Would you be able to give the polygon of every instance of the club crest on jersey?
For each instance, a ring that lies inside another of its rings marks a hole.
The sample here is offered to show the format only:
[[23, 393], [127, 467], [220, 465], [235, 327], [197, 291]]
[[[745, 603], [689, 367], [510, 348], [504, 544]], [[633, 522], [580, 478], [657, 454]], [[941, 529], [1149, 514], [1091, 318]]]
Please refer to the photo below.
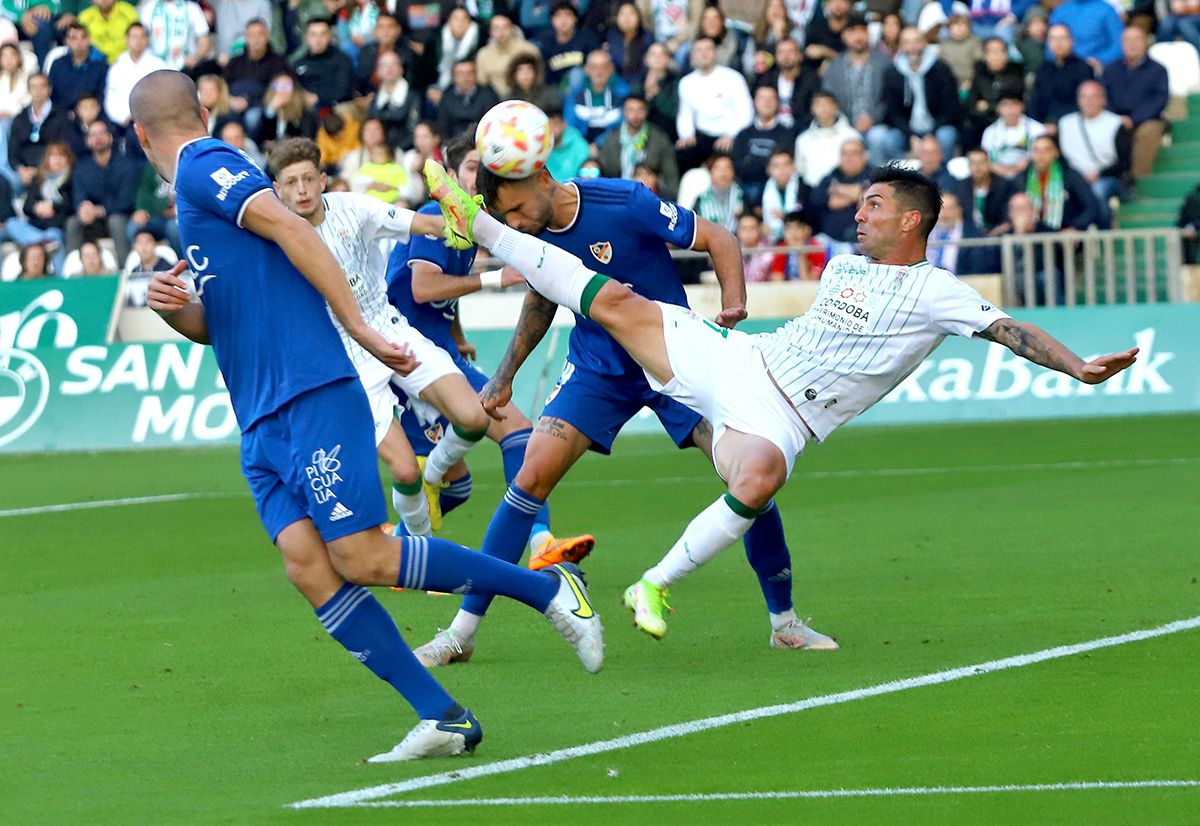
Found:
[[611, 242], [604, 241], [591, 244], [589, 248], [593, 256], [602, 264], [607, 264], [611, 262], [613, 253]]

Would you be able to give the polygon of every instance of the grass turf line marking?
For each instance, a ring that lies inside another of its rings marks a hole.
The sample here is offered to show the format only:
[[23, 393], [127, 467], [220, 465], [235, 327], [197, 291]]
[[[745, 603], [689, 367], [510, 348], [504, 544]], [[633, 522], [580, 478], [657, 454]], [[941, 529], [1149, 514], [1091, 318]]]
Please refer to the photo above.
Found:
[[840, 704], [1017, 668], [1102, 649], [1200, 628], [1200, 615], [1155, 627], [980, 663], [831, 694], [814, 696], [790, 703], [766, 706], [665, 726], [619, 737], [522, 757], [508, 759], [296, 802], [288, 805], [295, 809], [348, 807], [385, 797], [477, 778], [509, 773], [685, 736], [749, 721], [796, 713], [815, 708]]
[[358, 808], [449, 808], [453, 807], [663, 803], [850, 798], [865, 798], [1034, 792], [1200, 788], [1200, 780], [1145, 780], [1141, 781], [1099, 781], [971, 786], [898, 787], [727, 793], [709, 793], [654, 795], [525, 797], [372, 801], [355, 804]]
[[95, 509], [153, 504], [201, 499], [234, 498], [248, 495], [244, 492], [230, 493], [178, 493], [126, 498], [52, 504], [4, 510], [0, 510], [0, 518]]

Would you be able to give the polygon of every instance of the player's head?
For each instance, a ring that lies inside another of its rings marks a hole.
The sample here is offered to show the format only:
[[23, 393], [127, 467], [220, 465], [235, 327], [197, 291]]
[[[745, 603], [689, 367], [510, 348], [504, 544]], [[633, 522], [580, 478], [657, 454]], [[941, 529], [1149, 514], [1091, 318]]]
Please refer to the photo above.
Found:
[[321, 198], [326, 182], [326, 175], [321, 170], [321, 152], [316, 143], [308, 138], [290, 138], [280, 141], [270, 155], [269, 170], [274, 180], [274, 188], [280, 199], [289, 210], [307, 219], [312, 217], [321, 207]]
[[926, 240], [937, 221], [942, 202], [940, 190], [935, 183], [919, 172], [893, 164], [877, 167], [871, 174], [869, 184], [855, 217], [860, 251], [873, 259], [883, 260], [895, 253], [906, 255], [911, 250], [923, 253]]
[[130, 96], [130, 109], [139, 142], [154, 167], [168, 180], [173, 180], [177, 149], [182, 142], [207, 135], [207, 114], [199, 104], [196, 85], [186, 74], [172, 70], [157, 70], [147, 75], [136, 84]]
[[456, 178], [459, 184], [472, 197], [477, 191], [477, 178], [480, 165], [480, 154], [473, 139], [474, 130], [470, 129], [466, 134], [457, 136], [446, 143], [443, 147], [443, 155], [447, 171]]
[[553, 217], [553, 192], [558, 184], [544, 167], [528, 178], [516, 180], [503, 178], [494, 174], [484, 166], [478, 166], [477, 188], [491, 212], [495, 213], [511, 227], [525, 233], [535, 235], [540, 233], [548, 227]]

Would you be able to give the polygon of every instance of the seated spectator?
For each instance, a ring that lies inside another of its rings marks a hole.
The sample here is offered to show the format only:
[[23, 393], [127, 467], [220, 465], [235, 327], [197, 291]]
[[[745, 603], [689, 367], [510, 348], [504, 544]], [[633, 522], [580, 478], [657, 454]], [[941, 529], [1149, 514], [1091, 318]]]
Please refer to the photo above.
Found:
[[167, 68], [166, 64], [148, 49], [149, 42], [146, 28], [138, 21], [128, 27], [125, 37], [126, 51], [120, 55], [109, 69], [103, 101], [105, 112], [110, 121], [122, 129], [127, 129], [131, 123], [129, 100], [133, 87], [144, 77], [154, 71]]
[[[1013, 29], [1017, 21], [1014, 12], [1013, 0], [972, 0], [968, 10], [972, 29], [984, 40], [998, 37], [1007, 43], [1013, 40]], [[966, 8], [967, 4], [960, 1], [960, 5]]]
[[84, 241], [79, 248], [80, 271], [78, 275], [84, 277], [110, 274], [104, 265], [103, 258], [99, 245], [93, 241]]
[[[744, 51], [744, 46], [737, 33], [729, 29], [726, 23], [725, 16], [718, 4], [708, 4], [701, 13], [697, 38], [710, 38], [715, 45], [717, 65], [741, 71]], [[687, 62], [690, 64], [690, 54]]]
[[246, 44], [246, 32], [251, 22], [257, 21], [265, 24], [269, 36], [273, 10], [271, 0], [207, 0], [208, 6], [212, 9], [216, 35], [215, 44], [215, 57], [221, 65], [226, 65], [233, 56], [241, 52]]
[[1102, 84], [1090, 79], [1081, 84], [1078, 91], [1078, 111], [1064, 116], [1060, 122], [1058, 138], [1063, 157], [1089, 184], [1097, 200], [1100, 214], [1097, 223], [1102, 230], [1112, 226], [1111, 198], [1121, 192], [1121, 179], [1129, 170], [1129, 141], [1120, 116], [1105, 109], [1107, 102]]
[[318, 119], [308, 102], [304, 87], [287, 74], [280, 74], [273, 79], [264, 98], [263, 113], [254, 138], [257, 145], [268, 152], [275, 142], [290, 137], [306, 137], [314, 140], [318, 127]]
[[601, 147], [598, 157], [601, 173], [604, 177], [634, 179], [635, 171], [638, 166], [645, 166], [656, 175], [659, 195], [667, 200], [673, 200], [678, 190], [679, 175], [673, 146], [663, 131], [647, 121], [648, 107], [642, 97], [630, 96], [625, 99], [623, 106], [623, 122]]
[[761, 203], [762, 191], [768, 177], [767, 166], [773, 154], [780, 148], [786, 149], [794, 145], [796, 135], [792, 129], [781, 124], [778, 119], [778, 94], [774, 86], [759, 86], [754, 91], [753, 103], [755, 112], [754, 119], [750, 126], [738, 133], [733, 143], [732, 154], [735, 160], [738, 181], [742, 185], [748, 205], [752, 207]]
[[36, 280], [50, 277], [52, 273], [48, 268], [49, 262], [45, 247], [39, 243], [36, 243], [21, 247], [19, 254], [20, 272], [17, 280]]
[[629, 92], [628, 85], [615, 73], [612, 60], [604, 50], [596, 50], [589, 55], [585, 65], [584, 80], [569, 90], [564, 111], [567, 122], [581, 133], [590, 144], [603, 145], [608, 132], [621, 122], [623, 101]]
[[613, 25], [608, 34], [606, 47], [618, 74], [627, 83], [631, 83], [640, 77], [643, 69], [643, 56], [654, 40], [650, 32], [643, 27], [641, 17], [633, 0], [624, 0], [617, 7], [613, 19]]
[[139, 20], [136, 7], [124, 0], [92, 0], [92, 4], [78, 13], [78, 23], [85, 27], [92, 43], [104, 56], [107, 63], [112, 65], [126, 49], [125, 39], [129, 26]]
[[439, 106], [442, 104], [442, 97], [454, 81], [454, 74], [459, 62], [471, 61], [473, 66], [475, 56], [479, 43], [479, 27], [463, 7], [455, 7], [450, 10], [440, 38], [436, 42], [436, 54], [437, 76], [435, 85], [426, 91], [427, 96], [432, 103]]
[[944, 192], [938, 220], [929, 238], [930, 244], [927, 256], [930, 263], [959, 276], [998, 273], [1000, 269], [1000, 259], [998, 247], [988, 246], [959, 246], [959, 242], [965, 239], [981, 238], [982, 234], [975, 226], [965, 219], [962, 207], [956, 194]]
[[58, 246], [55, 257], [55, 270], [60, 273], [67, 249], [63, 244], [66, 224], [74, 209], [72, 178], [76, 160], [65, 142], [52, 142], [47, 145], [40, 163], [28, 186], [23, 206], [25, 222], [7, 221], [4, 232], [15, 242], [22, 245], [34, 243]]
[[9, 167], [7, 148], [8, 133], [13, 120], [31, 101], [28, 86], [27, 73], [24, 67], [21, 52], [14, 43], [4, 43], [0, 48], [0, 177], [6, 178], [12, 186], [20, 186], [20, 181], [15, 171]]
[[885, 108], [882, 94], [884, 77], [890, 66], [890, 61], [881, 51], [870, 49], [867, 22], [862, 16], [851, 15], [842, 33], [846, 49], [827, 64], [823, 78], [824, 90], [833, 96], [840, 110], [865, 140], [872, 163], [878, 165], [902, 155], [904, 151], [902, 136], [892, 131], [884, 124]]
[[[349, 180], [352, 191], [363, 193], [389, 204], [400, 206], [408, 206], [412, 203], [409, 198], [412, 187], [409, 172], [402, 162], [398, 161], [395, 149], [386, 139], [386, 132], [383, 141], [372, 141], [369, 145], [364, 139], [365, 160], [357, 169]], [[377, 120], [367, 122], [377, 124]]]
[[992, 38], [984, 43], [984, 60], [976, 66], [976, 72], [967, 97], [967, 122], [964, 145], [969, 148], [978, 145], [984, 130], [997, 119], [1000, 100], [1006, 96], [1016, 96], [1023, 99], [1026, 85], [1024, 72], [1021, 67], [1010, 61], [1007, 44], [997, 38]]
[[149, 50], [172, 69], [189, 71], [195, 69], [207, 60], [212, 50], [212, 40], [207, 19], [199, 4], [191, 0], [145, 0], [139, 7], [139, 17], [149, 36]]
[[1200, 185], [1186, 196], [1180, 208], [1175, 224], [1181, 231], [1183, 243], [1183, 261], [1187, 264], [1195, 264], [1200, 263], [1200, 242], [1196, 239], [1200, 238]]
[[[423, 175], [423, 166], [425, 161], [431, 158], [441, 163], [443, 159], [442, 150], [442, 135], [436, 123], [432, 121], [420, 121], [413, 130], [413, 148], [403, 154], [402, 162], [409, 175], [411, 183], [408, 196], [409, 203], [421, 203], [426, 198], [426, 190]], [[362, 141], [365, 147], [373, 141], [369, 139], [364, 123], [364, 130], [362, 134]]]
[[265, 159], [255, 142], [248, 137], [245, 128], [242, 123], [235, 121], [230, 121], [223, 128], [219, 136], [221, 140], [246, 154], [254, 164], [261, 168], [265, 168]]
[[1093, 80], [1095, 76], [1091, 65], [1074, 54], [1074, 46], [1070, 31], [1065, 25], [1058, 24], [1049, 28], [1047, 38], [1048, 49], [1050, 57], [1036, 73], [1030, 98], [1029, 113], [1034, 119], [1044, 124], [1048, 134], [1057, 135], [1057, 123], [1063, 116], [1076, 111], [1077, 91], [1082, 82]]
[[1070, 30], [1074, 41], [1075, 53], [1089, 63], [1097, 73], [1102, 71], [1103, 67], [1121, 57], [1122, 22], [1117, 12], [1104, 0], [1065, 0], [1054, 8], [1049, 17], [1049, 25], [1063, 24]]
[[561, 106], [560, 98], [558, 92], [546, 84], [544, 78], [544, 67], [540, 55], [521, 55], [514, 59], [510, 65], [506, 75], [510, 98], [522, 100], [532, 103], [545, 111], [548, 107]]
[[822, 14], [813, 14], [805, 28], [805, 39], [804, 57], [809, 69], [818, 69], [823, 63], [834, 58], [845, 49], [842, 34], [851, 14], [851, 0], [825, 0]]
[[400, 57], [393, 52], [385, 52], [379, 56], [376, 70], [379, 81], [378, 88], [374, 93], [367, 111], [367, 117], [380, 120], [385, 126], [390, 144], [405, 150], [412, 145], [411, 125], [415, 106], [420, 105], [405, 76]]
[[546, 163], [546, 168], [557, 181], [565, 181], [578, 175], [583, 164], [590, 157], [590, 149], [586, 140], [580, 132], [566, 123], [561, 107], [555, 106], [546, 110], [554, 143], [554, 147]]
[[248, 132], [255, 133], [261, 121], [264, 97], [273, 78], [285, 74], [290, 74], [290, 69], [285, 59], [273, 51], [269, 41], [270, 33], [267, 23], [261, 19], [254, 19], [247, 24], [245, 30], [245, 45], [242, 53], [230, 59], [224, 68], [223, 75], [229, 85], [231, 109], [240, 115]]
[[810, 198], [810, 208], [818, 235], [834, 243], [845, 245], [854, 244], [857, 239], [855, 215], [869, 181], [870, 172], [867, 167], [865, 145], [857, 138], [844, 141], [840, 147], [838, 166], [815, 187]]
[[570, 0], [558, 0], [551, 6], [551, 31], [544, 35], [537, 44], [546, 66], [546, 83], [562, 93], [583, 76], [582, 68], [588, 54], [602, 45], [591, 31], [579, 27], [579, 12]]
[[681, 79], [679, 85], [679, 111], [676, 121], [678, 158], [681, 170], [694, 168], [702, 160], [711, 156], [714, 151], [726, 153], [732, 150], [734, 137], [753, 121], [753, 106], [745, 80], [740, 73], [728, 67], [716, 64], [716, 44], [709, 38], [700, 37], [694, 42], [691, 51], [693, 71]]
[[656, 42], [663, 45], [670, 56], [674, 56], [686, 44], [695, 38], [699, 29], [701, 15], [707, 4], [704, 0], [636, 0], [642, 19], [642, 24], [645, 29], [652, 32]]
[[91, 156], [80, 161], [73, 178], [73, 197], [75, 214], [68, 219], [66, 227], [66, 244], [68, 251], [77, 250], [84, 240], [96, 240], [107, 237], [113, 240], [118, 261], [123, 261], [129, 252], [128, 221], [135, 208], [136, 197], [143, 170], [140, 165], [113, 151], [113, 141], [109, 125], [103, 120], [97, 120], [89, 127], [88, 142]]
[[81, 160], [91, 155], [87, 140], [91, 124], [102, 118], [100, 103], [94, 95], [89, 93], [79, 97], [69, 118], [70, 124], [65, 138], [77, 160]]
[[[336, 173], [342, 158], [350, 152], [360, 148], [360, 131], [358, 121], [345, 116], [336, 109], [326, 113], [321, 117], [316, 142], [321, 154], [322, 162], [326, 171]], [[351, 107], [345, 106], [341, 109], [352, 111]], [[392, 143], [389, 135], [388, 142]]]
[[678, 138], [676, 123], [679, 110], [679, 76], [673, 67], [672, 60], [664, 44], [656, 43], [650, 47], [645, 56], [645, 68], [640, 80], [632, 85], [631, 92], [641, 96], [646, 100], [649, 111], [648, 120], [661, 129], [674, 142]]
[[54, 45], [57, 32], [55, 16], [50, 3], [6, 2], [0, 5], [0, 21], [6, 23], [11, 38], [19, 28], [20, 36], [30, 42], [36, 55], [36, 61], [39, 66], [43, 64], [48, 53]]
[[240, 120], [240, 116], [234, 111], [231, 102], [230, 89], [224, 78], [219, 75], [207, 74], [201, 76], [197, 82], [198, 97], [201, 106], [209, 111], [208, 130], [210, 135], [218, 135], [227, 122]]
[[770, 85], [776, 88], [780, 101], [779, 116], [780, 122], [798, 132], [807, 127], [813, 94], [820, 89], [820, 75], [817, 71], [802, 70], [802, 61], [800, 47], [794, 40], [784, 40], [777, 44], [775, 54], [775, 66], [759, 79], [755, 85]]
[[659, 180], [657, 173], [645, 164], [639, 164], [635, 167], [633, 180], [645, 186], [657, 195], [664, 198], [667, 196], [660, 191]]
[[788, 14], [786, 0], [767, 0], [755, 24], [752, 34], [754, 53], [753, 60], [746, 73], [753, 75], [760, 75], [766, 72], [774, 62], [775, 48], [780, 41], [787, 39], [801, 40], [804, 32], [797, 30]]
[[785, 149], [776, 149], [772, 155], [768, 164], [768, 180], [765, 186], [762, 199], [762, 217], [767, 236], [772, 243], [778, 242], [784, 234], [784, 219], [788, 214], [805, 208], [808, 200], [809, 188], [800, 178], [796, 170], [792, 154]]
[[67, 52], [52, 63], [48, 75], [52, 90], [51, 99], [55, 105], [64, 108], [72, 108], [80, 95], [89, 94], [98, 98], [104, 94], [108, 68], [107, 59], [97, 50], [93, 50], [87, 29], [77, 22], [68, 25], [66, 33]]
[[376, 19], [373, 38], [360, 49], [355, 74], [355, 93], [360, 96], [366, 96], [375, 90], [379, 58], [385, 54], [395, 54], [399, 59], [406, 75], [411, 67], [412, 53], [408, 43], [404, 38], [402, 24], [396, 16], [384, 10]]
[[[339, 160], [337, 174], [348, 180], [352, 179], [358, 168], [369, 161], [370, 150], [380, 146], [395, 145], [390, 143], [385, 124], [378, 119], [368, 118], [358, 126], [358, 145], [343, 155]], [[403, 164], [410, 175], [414, 173], [413, 168], [407, 163]]]
[[952, 70], [962, 92], [967, 92], [971, 87], [974, 77], [976, 64], [984, 59], [981, 39], [972, 32], [970, 16], [964, 8], [957, 8], [957, 3], [949, 18], [948, 25], [949, 37], [940, 43], [940, 56]]
[[988, 153], [994, 174], [1003, 177], [1014, 177], [1024, 172], [1028, 165], [1033, 141], [1047, 131], [1042, 124], [1025, 115], [1023, 100], [1019, 94], [1006, 93], [1001, 99], [997, 108], [999, 119], [984, 130], [980, 146]]
[[734, 162], [728, 154], [719, 153], [712, 156], [706, 164], [710, 177], [710, 184], [698, 197], [693, 210], [698, 215], [731, 232], [736, 232], [738, 220], [746, 209], [742, 189], [736, 180]]
[[1010, 180], [993, 175], [990, 161], [987, 152], [980, 148], [975, 148], [967, 152], [970, 174], [967, 183], [970, 189], [970, 222], [989, 237], [1007, 233], [1011, 228], [1007, 221], [1008, 203], [1015, 186]]
[[[362, 49], [370, 40], [373, 35], [377, 20], [382, 10], [381, 5], [377, 0], [349, 0], [345, 5], [350, 9], [347, 15], [344, 10], [338, 19], [337, 28], [338, 45], [353, 63], [358, 60]], [[244, 2], [244, 0], [226, 0], [226, 2]]]
[[305, 31], [305, 48], [301, 55], [293, 61], [293, 68], [299, 82], [304, 84], [306, 101], [309, 107], [324, 108], [351, 99], [353, 91], [352, 73], [353, 67], [350, 58], [332, 45], [332, 31], [329, 20], [322, 18], [315, 18], [308, 21]]
[[169, 271], [174, 264], [159, 255], [158, 246], [158, 240], [153, 233], [147, 230], [140, 230], [135, 235], [133, 241], [133, 252], [136, 257], [132, 257], [126, 269], [126, 273]]
[[1047, 54], [1048, 12], [1043, 6], [1034, 4], [1025, 11], [1021, 28], [1013, 43], [1021, 58], [1026, 74], [1036, 74], [1045, 63]]
[[898, 13], [889, 13], [884, 16], [882, 22], [877, 41], [873, 47], [891, 61], [900, 52], [900, 36], [905, 24], [903, 19]]
[[885, 117], [888, 126], [900, 133], [909, 141], [932, 133], [936, 136], [946, 157], [952, 157], [957, 143], [962, 116], [955, 79], [949, 68], [937, 58], [936, 48], [928, 46], [916, 27], [906, 27], [901, 34], [901, 49], [885, 77], [883, 94], [887, 113]]
[[782, 245], [792, 249], [781, 256], [782, 262], [777, 261], [776, 265], [784, 281], [811, 280], [819, 280], [827, 256], [823, 250], [803, 251], [807, 247], [816, 244], [811, 227], [803, 212], [798, 211], [787, 214], [784, 219], [784, 229]]
[[1040, 223], [1054, 232], [1064, 228], [1083, 230], [1099, 220], [1099, 208], [1091, 189], [1079, 174], [1061, 161], [1058, 145], [1054, 138], [1044, 135], [1034, 140], [1029, 167], [1025, 176], [1025, 191], [1033, 201]]
[[1169, 11], [1162, 18], [1157, 31], [1157, 40], [1161, 42], [1170, 42], [1178, 38], [1182, 39], [1200, 50], [1200, 3], [1195, 0], [1171, 0], [1168, 6]]
[[835, 98], [827, 93], [821, 91], [813, 97], [811, 108], [812, 117], [811, 124], [797, 136], [795, 143], [795, 162], [805, 184], [811, 187], [818, 185], [838, 164], [839, 151], [843, 143], [848, 140], [861, 141], [860, 135], [839, 111]]
[[28, 81], [30, 103], [13, 119], [10, 129], [8, 148], [9, 167], [17, 174], [22, 185], [28, 187], [36, 174], [46, 146], [54, 142], [65, 140], [70, 125], [68, 111], [54, 106], [50, 99], [50, 83], [44, 74], [33, 74]]
[[[1016, 295], [1021, 303], [1029, 303], [1026, 298], [1026, 288], [1027, 274], [1032, 276], [1035, 295], [1030, 297], [1033, 303], [1040, 305], [1045, 304], [1045, 289], [1047, 270], [1043, 245], [1037, 242], [1030, 244], [1013, 244], [1013, 269]], [[1007, 220], [1012, 235], [1017, 236], [1047, 233], [1053, 231], [1040, 221], [1037, 207], [1032, 197], [1024, 191], [1013, 193], [1009, 200]], [[1062, 268], [1056, 265], [1056, 293], [1060, 304], [1063, 300], [1064, 278]], [[1055, 258], [1056, 264], [1059, 257], [1056, 253]]]
[[499, 102], [496, 94], [490, 87], [478, 85], [475, 65], [472, 60], [461, 60], [455, 64], [453, 71], [453, 84], [443, 92], [438, 112], [438, 120], [441, 134], [452, 136], [460, 134], [478, 122], [486, 112]]
[[918, 141], [915, 154], [919, 164], [918, 171], [937, 184], [943, 193], [950, 193], [956, 195], [961, 201], [968, 200], [969, 183], [956, 178], [948, 171], [940, 144], [931, 136], [926, 136]]
[[[746, 283], [759, 283], [775, 279], [773, 271], [776, 254], [768, 250], [757, 249], [769, 245], [764, 235], [762, 223], [758, 217], [751, 213], [746, 213], [738, 221], [736, 235], [741, 248], [744, 273]], [[758, 250], [752, 253], [747, 251], [753, 249]]]
[[1148, 37], [1142, 29], [1130, 25], [1120, 37], [1124, 57], [1106, 66], [1103, 73], [1103, 84], [1108, 100], [1108, 109], [1122, 117], [1123, 124], [1133, 133], [1132, 174], [1135, 179], [1150, 175], [1165, 131], [1164, 112], [1168, 102], [1168, 81], [1166, 69], [1148, 56]]
[[499, 96], [507, 98], [511, 88], [508, 78], [509, 66], [516, 57], [537, 55], [537, 47], [528, 41], [507, 15], [497, 14], [489, 22], [490, 41], [479, 50], [475, 58], [479, 82], [494, 89]]

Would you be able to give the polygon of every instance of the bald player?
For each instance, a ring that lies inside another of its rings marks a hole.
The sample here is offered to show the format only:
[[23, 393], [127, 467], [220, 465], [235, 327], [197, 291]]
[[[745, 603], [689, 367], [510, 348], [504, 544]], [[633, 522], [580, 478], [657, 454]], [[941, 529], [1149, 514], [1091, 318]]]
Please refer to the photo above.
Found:
[[208, 113], [198, 106], [195, 83], [181, 73], [164, 69], [145, 76], [132, 91], [131, 109], [138, 139], [160, 176], [175, 185], [179, 225], [187, 260], [194, 274], [195, 296], [180, 278], [185, 262], [154, 278], [149, 293], [150, 304], [173, 328], [194, 341], [212, 345], [242, 433], [241, 463], [265, 529], [282, 554], [288, 578], [311, 604], [324, 628], [360, 662], [402, 694], [418, 714], [419, 722], [395, 748], [370, 759], [377, 762], [444, 756], [473, 750], [483, 735], [478, 719], [443, 690], [411, 652], [389, 615], [363, 585], [383, 585], [461, 593], [478, 590], [514, 598], [541, 611], [573, 646], [589, 671], [598, 671], [603, 661], [602, 629], [580, 576], [566, 566], [554, 566], [550, 575], [528, 571], [438, 538], [392, 538], [378, 530], [387, 513], [376, 462], [372, 414], [363, 387], [329, 316], [331, 310], [352, 340], [386, 365], [404, 374], [418, 366], [407, 349], [390, 342], [365, 322], [345, 275], [315, 229], [280, 203], [267, 177], [245, 155], [208, 135]]

